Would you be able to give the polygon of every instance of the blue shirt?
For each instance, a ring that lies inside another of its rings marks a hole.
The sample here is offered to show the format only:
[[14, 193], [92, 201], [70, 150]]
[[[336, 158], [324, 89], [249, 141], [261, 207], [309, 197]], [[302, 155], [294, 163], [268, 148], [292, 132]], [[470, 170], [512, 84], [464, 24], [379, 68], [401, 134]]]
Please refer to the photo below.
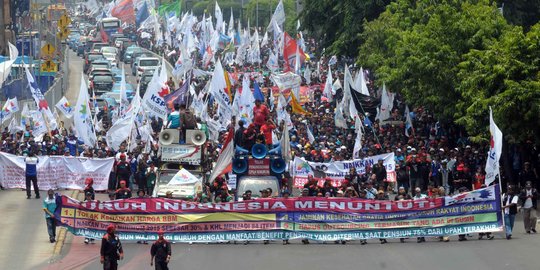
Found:
[[26, 171], [26, 176], [37, 176], [37, 165], [39, 161], [40, 160], [36, 157], [26, 157], [24, 160], [26, 164], [26, 168], [25, 173]]
[[[48, 196], [43, 200], [43, 209], [47, 209], [50, 212], [54, 214], [55, 211], [57, 207], [56, 202], [56, 198], [54, 195], [52, 199], [51, 198], [50, 200]], [[45, 214], [45, 218], [49, 218], [51, 217], [46, 211]]]

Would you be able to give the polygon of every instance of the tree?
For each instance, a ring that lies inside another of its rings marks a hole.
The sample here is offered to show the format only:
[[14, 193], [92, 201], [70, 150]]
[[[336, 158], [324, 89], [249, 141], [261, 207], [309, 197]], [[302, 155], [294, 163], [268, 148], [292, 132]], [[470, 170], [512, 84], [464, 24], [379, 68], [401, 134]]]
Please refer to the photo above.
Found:
[[[222, 1], [217, 1], [222, 11], [223, 15], [224, 22], [228, 23], [229, 22], [231, 7], [234, 13], [235, 22], [239, 19], [242, 12], [242, 5], [238, 1], [232, 0], [220, 0]], [[206, 0], [204, 1], [199, 1], [195, 2], [191, 8], [194, 15], [198, 16], [202, 16], [206, 11], [206, 15], [214, 17], [215, 11], [215, 6], [216, 0]]]
[[540, 25], [536, 23], [527, 34], [523, 34], [521, 27], [514, 27], [504, 33], [500, 40], [484, 50], [472, 50], [464, 56], [464, 61], [459, 66], [458, 78], [460, 83], [457, 88], [463, 98], [457, 104], [459, 117], [456, 121], [465, 126], [473, 134], [482, 134], [485, 129], [483, 125], [487, 120], [486, 113], [488, 106], [492, 106], [500, 127], [508, 135], [507, 139], [511, 142], [521, 142], [534, 137], [538, 143], [540, 139], [538, 131], [540, 124], [540, 83], [539, 79], [540, 71]]
[[358, 49], [362, 41], [361, 36], [364, 22], [376, 19], [379, 15], [391, 1], [389, 0], [304, 0], [304, 8], [300, 16], [303, 29], [308, 30], [309, 34], [320, 42], [322, 47], [328, 49], [331, 54], [349, 56], [356, 56], [358, 53]]

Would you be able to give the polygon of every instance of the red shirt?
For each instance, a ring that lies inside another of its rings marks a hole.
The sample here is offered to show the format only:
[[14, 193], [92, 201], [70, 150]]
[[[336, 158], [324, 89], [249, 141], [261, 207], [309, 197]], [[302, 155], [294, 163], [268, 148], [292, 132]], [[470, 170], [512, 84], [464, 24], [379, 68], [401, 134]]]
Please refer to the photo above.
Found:
[[253, 122], [257, 125], [262, 126], [267, 120], [267, 118], [270, 113], [270, 112], [266, 105], [262, 104], [259, 106], [254, 106], [253, 111]]
[[261, 126], [261, 131], [264, 135], [266, 144], [268, 145], [272, 144], [272, 132], [275, 128], [276, 127], [272, 124], [266, 124], [266, 123]]

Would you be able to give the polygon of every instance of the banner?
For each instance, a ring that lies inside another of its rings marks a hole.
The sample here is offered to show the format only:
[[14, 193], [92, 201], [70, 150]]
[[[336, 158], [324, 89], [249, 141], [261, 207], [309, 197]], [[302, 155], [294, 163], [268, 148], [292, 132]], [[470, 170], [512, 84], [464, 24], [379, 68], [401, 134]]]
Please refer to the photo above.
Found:
[[320, 241], [446, 236], [473, 233], [502, 231], [503, 227], [500, 200], [499, 186], [492, 186], [487, 188], [465, 193], [452, 197], [443, 197], [430, 199], [397, 201], [385, 201], [339, 198], [322, 198], [314, 197], [281, 199], [263, 199], [240, 202], [206, 203], [199, 203], [162, 198], [141, 198], [100, 202], [96, 201], [80, 202], [66, 196], [58, 196], [55, 216], [59, 222], [75, 235], [98, 239], [102, 237], [110, 223], [116, 225], [119, 238], [123, 240], [156, 240], [158, 230], [164, 230], [166, 239], [179, 242], [210, 242], [256, 240], [274, 240], [304, 238]]
[[123, 23], [134, 24], [136, 20], [134, 8], [133, 4], [133, 0], [123, 0], [114, 6], [114, 7], [111, 11], [111, 15], [121, 20], [122, 22]]
[[340, 186], [341, 182], [345, 180], [345, 176], [348, 175], [350, 168], [355, 168], [358, 174], [364, 174], [366, 167], [373, 167], [373, 165], [377, 163], [380, 158], [384, 159], [383, 163], [386, 168], [387, 174], [387, 182], [396, 182], [396, 178], [394, 153], [388, 153], [361, 159], [356, 159], [348, 161], [337, 161], [329, 163], [324, 163], [308, 162], [296, 157], [294, 160], [294, 181], [293, 186], [299, 188], [304, 186], [307, 182], [308, 175], [312, 175], [316, 179], [318, 179], [318, 185], [321, 187], [326, 179], [330, 179], [333, 186]]
[[[85, 179], [91, 177], [94, 182], [93, 186], [95, 190], [107, 190], [109, 177], [114, 162], [114, 158], [107, 158], [103, 159], [95, 158], [85, 158], [58, 156], [38, 156], [39, 161], [37, 167], [38, 173], [37, 177], [40, 190], [57, 189], [77, 189], [82, 190], [85, 186]], [[4, 188], [26, 188], [25, 179], [25, 164], [23, 156], [16, 156], [8, 153], [0, 152], [0, 182]]]
[[278, 87], [278, 88], [282, 90], [289, 89], [299, 88], [301, 83], [301, 77], [298, 75], [291, 72], [286, 72], [288, 73], [277, 74], [273, 74], [272, 73], [271, 78], [275, 83]]
[[161, 155], [161, 161], [168, 162], [174, 162], [187, 163], [193, 165], [200, 165], [202, 155], [201, 146], [189, 145], [172, 144], [170, 145], [160, 145]]

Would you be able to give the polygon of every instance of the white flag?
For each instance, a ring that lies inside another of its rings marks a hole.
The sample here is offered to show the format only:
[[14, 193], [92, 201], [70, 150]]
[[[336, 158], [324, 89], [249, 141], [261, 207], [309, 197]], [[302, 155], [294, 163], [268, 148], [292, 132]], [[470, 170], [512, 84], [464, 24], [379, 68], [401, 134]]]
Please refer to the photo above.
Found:
[[414, 135], [414, 128], [412, 122], [412, 120], [410, 114], [409, 108], [410, 107], [406, 106], [405, 111], [405, 136], [409, 137], [409, 129], [411, 129]]
[[345, 128], [345, 129], [347, 128], [347, 124], [345, 119], [343, 115], [343, 110], [341, 106], [337, 106], [335, 112], [334, 121], [335, 119], [335, 125], [336, 127]]
[[328, 71], [326, 80], [325, 87], [323, 91], [323, 95], [328, 99], [328, 102], [332, 102], [333, 101], [332, 86], [332, 82], [333, 80], [330, 66], [328, 66]]
[[309, 67], [309, 66], [306, 65], [303, 76], [305, 80], [307, 85], [310, 85], [311, 83], [311, 75], [312, 73]]
[[490, 132], [491, 136], [490, 141], [490, 149], [488, 155], [485, 169], [486, 175], [485, 179], [485, 183], [488, 187], [495, 179], [498, 174], [500, 179], [499, 161], [502, 152], [503, 136], [501, 130], [497, 126], [493, 119], [493, 114], [490, 106]]
[[225, 173], [225, 170], [231, 165], [234, 154], [234, 145], [233, 141], [234, 133], [231, 129], [229, 132], [222, 149], [216, 161], [215, 165], [209, 178], [210, 183], [219, 176]]
[[395, 94], [387, 91], [386, 88], [385, 84], [383, 84], [383, 88], [381, 98], [381, 103], [378, 115], [377, 115], [376, 119], [379, 119], [381, 122], [390, 118], [391, 111], [393, 107], [394, 98]]
[[275, 22], [281, 29], [285, 20], [285, 15], [284, 6], [282, 0], [280, 0], [271, 19], [270, 23], [267, 30], [271, 32], [278, 29], [274, 29], [273, 21], [274, 22]]
[[29, 85], [30, 90], [35, 101], [38, 109], [46, 118], [45, 122], [48, 121], [48, 125], [51, 131], [57, 129], [57, 124], [56, 120], [53, 115], [51, 110], [45, 97], [42, 93], [37, 84], [37, 83], [27, 67], [25, 67], [25, 71], [26, 75]]
[[311, 131], [310, 127], [307, 124], [306, 126], [306, 130], [308, 139], [311, 145], [312, 144], [315, 142], [315, 138]]
[[219, 6], [217, 0], [215, 3], [215, 8], [216, 26], [216, 31], [219, 33], [223, 33], [223, 15], [220, 7]]
[[147, 90], [142, 100], [142, 104], [146, 109], [151, 116], [155, 116], [165, 120], [167, 119], [167, 108], [164, 99], [165, 96], [170, 93], [168, 85], [166, 84], [167, 80], [167, 73], [165, 63], [163, 60], [160, 72], [155, 71], [151, 80], [148, 85]]
[[129, 103], [126, 90], [127, 86], [126, 85], [126, 81], [125, 74], [124, 65], [122, 65], [122, 69], [120, 85], [120, 96], [119, 113], [123, 113], [123, 112], [128, 105]]
[[360, 68], [360, 71], [356, 74], [356, 78], [354, 83], [355, 87], [354, 87], [356, 91], [364, 95], [365, 95], [369, 96], [369, 92], [365, 78], [363, 70], [363, 68]]
[[55, 106], [68, 118], [70, 118], [73, 116], [74, 110], [73, 106], [71, 105], [65, 96], [63, 96]]
[[113, 125], [107, 132], [106, 136], [107, 144], [115, 150], [119, 149], [120, 144], [129, 138], [135, 125], [137, 113], [141, 110], [141, 101], [139, 96], [139, 92], [137, 91], [131, 103], [124, 113]]
[[40, 111], [34, 111], [31, 116], [32, 116], [33, 123], [32, 130], [32, 135], [35, 139], [36, 138], [40, 137], [46, 133], [47, 133], [47, 127], [45, 121], [43, 117], [43, 113]]
[[1, 121], [2, 123], [8, 120], [15, 112], [19, 111], [19, 107], [17, 97], [13, 97], [15, 98], [8, 99], [4, 105], [1, 112]]
[[356, 137], [354, 146], [353, 151], [353, 158], [359, 158], [359, 153], [362, 148], [362, 144], [363, 130], [362, 132], [363, 126], [361, 122], [361, 119], [357, 116], [355, 122], [357, 137]]
[[270, 54], [266, 65], [270, 71], [275, 72], [279, 69], [278, 57], [272, 52]]
[[81, 82], [80, 89], [74, 113], [74, 124], [78, 137], [83, 141], [85, 145], [92, 147], [95, 145], [97, 139], [96, 136], [90, 108], [90, 103], [88, 94], [88, 90], [86, 85], [84, 76], [81, 72]]
[[1, 87], [6, 79], [7, 79], [11, 72], [11, 68], [15, 61], [19, 53], [17, 49], [14, 45], [9, 42], [8, 43], [9, 47], [10, 59], [0, 63], [0, 87]]
[[281, 141], [280, 142], [282, 157], [285, 161], [287, 165], [292, 158], [290, 143], [289, 130], [286, 125], [283, 126]]
[[268, 44], [268, 32], [265, 32], [265, 33], [261, 42], [261, 45], [259, 46], [263, 47]]
[[226, 127], [230, 123], [232, 115], [232, 109], [229, 95], [225, 91], [227, 86], [223, 68], [219, 59], [215, 66], [210, 85], [209, 93], [213, 96], [218, 104], [219, 108], [219, 117], [220, 123], [222, 127]]

